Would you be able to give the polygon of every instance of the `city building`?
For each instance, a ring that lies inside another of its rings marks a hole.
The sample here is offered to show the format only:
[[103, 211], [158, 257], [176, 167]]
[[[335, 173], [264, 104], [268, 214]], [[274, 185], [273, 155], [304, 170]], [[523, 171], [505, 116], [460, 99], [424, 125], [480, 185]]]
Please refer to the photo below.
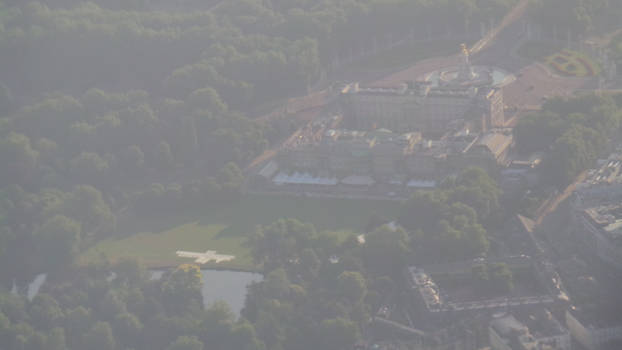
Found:
[[[412, 266], [406, 269], [406, 279], [412, 291], [412, 304], [417, 313], [432, 316], [466, 314], [473, 314], [479, 312], [496, 312], [510, 308], [528, 308], [538, 305], [546, 305], [554, 303], [554, 299], [549, 294], [542, 294], [536, 295], [530, 294], [511, 296], [501, 296], [482, 299], [480, 295], [472, 291], [462, 290], [460, 298], [456, 298], [452, 289], [458, 289], [462, 287], [443, 289], [434, 281], [430, 274], [421, 268]], [[471, 269], [468, 262], [444, 264], [448, 266], [431, 267], [446, 276], [450, 275], [471, 274]], [[481, 262], [473, 261], [470, 266]], [[522, 264], [525, 259], [519, 258]]]
[[531, 309], [533, 310], [513, 311], [508, 314], [501, 314], [494, 317], [489, 327], [489, 340], [491, 349], [496, 350], [571, 350], [571, 340], [569, 331], [546, 309]]
[[464, 43], [461, 47], [461, 65], [446, 70], [432, 73], [422, 81], [402, 83], [397, 85], [381, 86], [377, 85], [367, 86], [357, 83], [347, 85], [341, 90], [340, 103], [347, 125], [352, 128], [366, 130], [385, 127], [393, 130], [420, 131], [427, 137], [432, 136], [437, 137], [447, 132], [448, 128], [467, 124], [472, 128], [484, 131], [498, 127], [503, 127], [505, 123], [502, 84], [495, 81], [491, 68], [473, 67], [470, 62], [470, 53]]
[[470, 133], [468, 129], [444, 135], [441, 139], [431, 140], [423, 139], [421, 133], [413, 132], [399, 135], [386, 129], [370, 131], [359, 131], [340, 129], [329, 129], [324, 131], [322, 136], [309, 138], [307, 142], [298, 142], [282, 150], [277, 157], [277, 163], [282, 171], [293, 173], [297, 172], [342, 179], [354, 176], [363, 176], [372, 178], [374, 182], [384, 183], [392, 185], [412, 187], [432, 187], [448, 175], [457, 173], [470, 166], [480, 166], [494, 176], [499, 170], [507, 165], [507, 155], [513, 144], [512, 134], [506, 130], [492, 130], [481, 135]]
[[577, 237], [583, 242], [584, 246], [589, 253], [597, 256], [603, 261], [618, 269], [622, 269], [622, 154], [614, 153], [607, 158], [598, 161], [600, 167], [589, 170], [585, 180], [577, 186], [572, 204], [573, 212], [573, 219], [575, 223]]
[[433, 87], [424, 82], [411, 82], [393, 86], [365, 86], [358, 83], [347, 85], [341, 92], [340, 103], [346, 123], [350, 127], [363, 130], [370, 130], [376, 128], [388, 128], [394, 130], [420, 131], [426, 135], [438, 136], [446, 132], [448, 127], [469, 123], [471, 126], [485, 131], [491, 128], [504, 126], [505, 121], [502, 88], [453, 85]]
[[574, 217], [578, 224], [578, 236], [583, 241], [586, 248], [605, 262], [619, 269], [622, 269], [622, 204], [619, 202], [607, 202], [595, 207], [584, 208], [575, 208], [575, 213]]
[[595, 350], [606, 349], [609, 343], [622, 341], [622, 318], [620, 314], [609, 310], [602, 310], [598, 311], [594, 310], [589, 311], [578, 309], [566, 310], [566, 324], [573, 338], [587, 350]]

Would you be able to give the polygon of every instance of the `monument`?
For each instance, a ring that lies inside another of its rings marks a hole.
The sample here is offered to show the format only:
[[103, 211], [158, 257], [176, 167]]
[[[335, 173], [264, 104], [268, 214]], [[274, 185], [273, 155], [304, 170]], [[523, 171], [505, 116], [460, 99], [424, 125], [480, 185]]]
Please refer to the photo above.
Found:
[[469, 50], [464, 42], [461, 46], [461, 63], [459, 67], [457, 79], [460, 81], [469, 81], [473, 80], [476, 76], [470, 63], [470, 54]]

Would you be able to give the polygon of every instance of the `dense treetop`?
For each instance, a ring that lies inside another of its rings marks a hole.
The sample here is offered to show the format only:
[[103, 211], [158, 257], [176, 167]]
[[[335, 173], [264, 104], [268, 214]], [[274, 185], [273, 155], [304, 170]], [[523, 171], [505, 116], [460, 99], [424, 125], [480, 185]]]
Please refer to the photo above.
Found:
[[619, 20], [622, 15], [622, 5], [619, 1], [603, 0], [531, 0], [530, 15], [548, 31], [556, 31], [560, 39], [566, 39], [566, 34], [568, 30], [574, 36], [601, 32], [609, 30], [613, 28], [619, 24]]
[[569, 184], [580, 172], [594, 166], [594, 162], [600, 157], [605, 156], [606, 151], [610, 150], [613, 141], [619, 140], [619, 131], [622, 121], [622, 102], [619, 95], [611, 97], [601, 97], [590, 94], [568, 99], [554, 98], [547, 101], [540, 112], [536, 112], [521, 119], [514, 131], [519, 152], [527, 154], [533, 152], [540, 151], [548, 153], [544, 163], [543, 176], [546, 184], [555, 185], [562, 188]]

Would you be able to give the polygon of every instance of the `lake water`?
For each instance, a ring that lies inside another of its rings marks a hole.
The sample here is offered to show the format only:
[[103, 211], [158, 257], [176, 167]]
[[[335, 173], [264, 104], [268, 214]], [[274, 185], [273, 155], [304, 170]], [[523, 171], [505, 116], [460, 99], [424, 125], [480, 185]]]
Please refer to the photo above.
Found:
[[[212, 270], [202, 270], [202, 279], [203, 285], [202, 290], [203, 302], [206, 307], [217, 301], [224, 301], [230, 306], [231, 310], [235, 315], [239, 315], [244, 304], [247, 293], [247, 286], [254, 282], [259, 282], [264, 278], [261, 274], [245, 272]], [[164, 270], [151, 270], [151, 279], [160, 279], [164, 273]]]

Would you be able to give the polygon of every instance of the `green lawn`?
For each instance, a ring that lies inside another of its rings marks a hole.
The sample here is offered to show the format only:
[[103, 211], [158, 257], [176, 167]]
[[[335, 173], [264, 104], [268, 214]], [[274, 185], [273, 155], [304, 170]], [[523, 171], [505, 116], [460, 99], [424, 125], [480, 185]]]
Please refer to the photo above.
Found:
[[429, 58], [448, 55], [458, 52], [460, 43], [461, 45], [462, 41], [454, 39], [448, 39], [446, 40], [440, 40], [424, 42], [397, 47], [393, 49], [382, 51], [372, 56], [366, 57], [350, 65], [346, 70], [351, 73], [360, 72], [372, 72], [405, 67], [418, 61]]
[[220, 253], [235, 255], [237, 259], [218, 265], [225, 268], [250, 270], [254, 268], [248, 249], [243, 244], [248, 234], [254, 231], [256, 226], [270, 223], [280, 218], [294, 218], [314, 224], [318, 230], [327, 230], [334, 231], [342, 238], [361, 230], [367, 225], [370, 216], [374, 213], [389, 218], [395, 217], [399, 209], [399, 202], [381, 201], [311, 198], [259, 195], [250, 195], [237, 202], [218, 209], [199, 209], [194, 212], [165, 216], [133, 218], [119, 224], [119, 229], [126, 238], [103, 240], [86, 250], [80, 258], [81, 263], [96, 260], [104, 255], [112, 261], [127, 257], [138, 259], [150, 267], [174, 266], [192, 260], [175, 257], [175, 250], [205, 251], [214, 249]]
[[545, 58], [545, 62], [557, 73], [566, 76], [577, 77], [596, 76], [600, 71], [600, 66], [588, 56], [582, 53], [571, 50], [565, 49]]

